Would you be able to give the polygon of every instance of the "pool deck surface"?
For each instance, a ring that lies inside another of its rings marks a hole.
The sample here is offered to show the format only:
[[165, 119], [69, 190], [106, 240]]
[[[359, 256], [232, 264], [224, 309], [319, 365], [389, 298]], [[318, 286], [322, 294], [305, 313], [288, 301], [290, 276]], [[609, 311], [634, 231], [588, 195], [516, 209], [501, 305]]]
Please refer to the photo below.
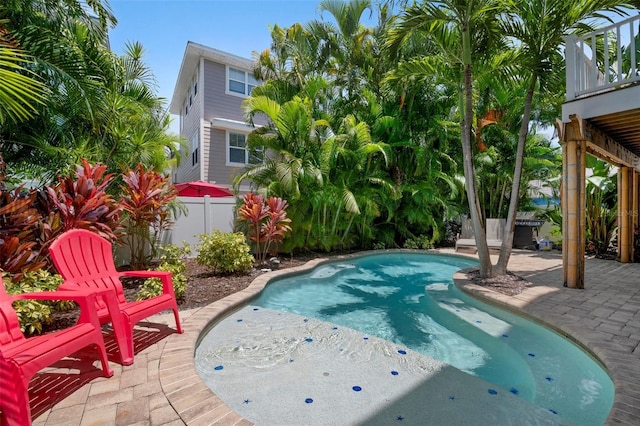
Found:
[[[263, 288], [268, 280], [281, 272], [276, 271], [259, 276], [247, 289], [205, 307], [180, 312], [185, 333], [181, 335], [173, 333], [173, 319], [167, 315], [153, 316], [139, 326], [135, 333], [135, 363], [128, 367], [110, 361], [115, 376], [108, 378], [101, 377], [96, 363], [72, 359], [65, 360], [39, 373], [31, 382], [30, 391], [31, 407], [35, 425], [248, 425], [253, 424], [232, 410], [204, 384], [196, 372], [193, 355], [197, 340], [213, 319], [225, 317]], [[616, 390], [615, 402], [606, 424], [640, 425], [640, 264], [625, 264], [597, 259], [587, 259], [585, 291], [562, 288], [561, 254], [553, 252], [533, 252], [515, 250], [508, 269], [535, 284], [519, 296], [509, 297], [458, 281], [468, 291], [523, 312], [572, 337], [603, 361], [612, 376]], [[109, 353], [115, 355], [113, 342], [107, 341]], [[322, 262], [316, 259], [312, 265]], [[296, 269], [307, 269], [308, 265]]]

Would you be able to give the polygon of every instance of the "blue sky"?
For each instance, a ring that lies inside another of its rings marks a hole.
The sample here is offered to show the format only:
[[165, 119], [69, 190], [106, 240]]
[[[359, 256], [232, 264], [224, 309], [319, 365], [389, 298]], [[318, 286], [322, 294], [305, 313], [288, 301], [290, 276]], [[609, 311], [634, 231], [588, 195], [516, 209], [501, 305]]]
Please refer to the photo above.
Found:
[[[270, 36], [269, 25], [289, 26], [297, 22], [304, 23], [321, 17], [317, 9], [318, 0], [142, 0], [110, 0], [110, 4], [119, 24], [110, 31], [110, 41], [112, 50], [119, 55], [123, 52], [127, 42], [140, 41], [145, 49], [145, 62], [152, 70], [158, 81], [158, 94], [167, 99], [167, 106], [171, 98], [187, 41], [192, 41], [244, 57], [251, 58], [252, 51], [261, 51], [270, 46]], [[178, 121], [175, 116], [172, 130], [177, 133]]]

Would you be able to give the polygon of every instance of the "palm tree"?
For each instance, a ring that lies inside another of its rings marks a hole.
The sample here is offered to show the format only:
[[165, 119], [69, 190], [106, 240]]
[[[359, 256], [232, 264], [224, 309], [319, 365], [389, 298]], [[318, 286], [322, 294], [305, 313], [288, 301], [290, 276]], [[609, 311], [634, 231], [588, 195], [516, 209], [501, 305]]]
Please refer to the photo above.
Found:
[[[461, 77], [459, 106], [463, 113], [460, 125], [466, 193], [480, 261], [480, 276], [485, 277], [492, 276], [492, 267], [481, 217], [481, 207], [479, 203], [471, 140], [473, 113], [473, 65], [486, 51], [493, 41], [500, 37], [496, 19], [501, 10], [497, 0], [445, 0], [443, 1], [428, 1], [413, 5], [404, 10], [396, 27], [391, 31], [388, 44], [392, 52], [397, 52], [404, 40], [416, 32], [424, 32], [440, 50], [440, 57], [432, 58], [437, 62], [459, 69]], [[433, 64], [423, 63], [430, 66], [424, 70], [433, 70]]]
[[16, 122], [30, 118], [37, 112], [36, 105], [43, 103], [43, 86], [35, 74], [26, 68], [31, 62], [27, 54], [17, 48], [17, 43], [11, 42], [8, 34], [3, 31], [2, 21], [0, 21], [0, 126], [10, 120]]
[[328, 59], [323, 70], [332, 77], [333, 82], [340, 89], [335, 91], [337, 99], [346, 105], [354, 103], [358, 104], [360, 89], [366, 85], [366, 78], [370, 65], [376, 61], [369, 53], [375, 43], [373, 30], [360, 23], [366, 11], [372, 11], [372, 5], [370, 0], [322, 0], [318, 7], [321, 12], [328, 12], [335, 22], [324, 20], [310, 22], [307, 26], [310, 35], [322, 41], [320, 45], [324, 46]]
[[533, 0], [524, 2], [515, 0], [505, 0], [505, 18], [501, 21], [504, 34], [513, 38], [521, 54], [514, 64], [514, 73], [526, 86], [523, 115], [518, 140], [509, 208], [503, 241], [496, 269], [496, 274], [506, 274], [507, 266], [511, 254], [524, 157], [526, 143], [531, 117], [531, 110], [536, 89], [541, 94], [558, 84], [557, 79], [563, 76], [557, 71], [563, 69], [563, 57], [561, 50], [564, 44], [564, 37], [572, 33], [585, 33], [592, 30], [590, 23], [596, 18], [607, 18], [603, 11], [622, 13], [626, 7], [633, 7], [631, 3], [608, 0]]

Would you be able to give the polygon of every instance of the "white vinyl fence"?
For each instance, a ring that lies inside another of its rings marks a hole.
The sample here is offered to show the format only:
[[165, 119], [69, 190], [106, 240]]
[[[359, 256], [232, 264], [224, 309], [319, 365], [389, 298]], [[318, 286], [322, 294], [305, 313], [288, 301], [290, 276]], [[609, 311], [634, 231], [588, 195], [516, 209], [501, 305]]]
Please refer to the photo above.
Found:
[[[178, 200], [183, 203], [188, 211], [188, 215], [180, 215], [171, 229], [163, 239], [163, 243], [168, 243], [181, 246], [184, 240], [193, 247], [199, 242], [198, 235], [212, 233], [215, 229], [225, 232], [232, 232], [234, 223], [234, 213], [236, 202], [236, 197], [218, 197], [214, 198], [206, 196], [204, 197], [178, 197]], [[195, 256], [196, 252], [191, 254]]]

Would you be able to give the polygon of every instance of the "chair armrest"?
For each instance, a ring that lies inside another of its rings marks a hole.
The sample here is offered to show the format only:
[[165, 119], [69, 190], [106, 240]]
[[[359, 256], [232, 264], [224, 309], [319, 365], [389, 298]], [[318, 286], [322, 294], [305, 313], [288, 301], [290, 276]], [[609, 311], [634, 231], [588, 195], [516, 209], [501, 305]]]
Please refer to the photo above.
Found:
[[30, 293], [11, 294], [10, 297], [15, 300], [49, 300], [53, 301], [58, 300], [71, 300], [78, 303], [86, 302], [88, 300], [95, 301], [96, 294], [102, 293], [103, 291], [70, 290], [72, 291], [46, 291]]
[[147, 271], [122, 271], [120, 274], [123, 276], [141, 277], [156, 278], [161, 278], [161, 279], [165, 276], [171, 277], [171, 272], [165, 271], [145, 270]]
[[123, 271], [119, 274], [122, 276], [143, 277], [148, 278], [158, 278], [161, 280], [163, 287], [163, 294], [170, 294], [175, 297], [174, 292], [172, 281], [172, 273], [167, 271], [150, 271]]
[[92, 291], [82, 290], [73, 290], [71, 291], [48, 291], [29, 293], [14, 294], [10, 295], [11, 299], [16, 300], [48, 300], [52, 301], [61, 300], [70, 300], [76, 302], [80, 308], [80, 322], [88, 322], [93, 323], [98, 329], [100, 326], [99, 320], [95, 308], [96, 296], [110, 293], [109, 290]]

